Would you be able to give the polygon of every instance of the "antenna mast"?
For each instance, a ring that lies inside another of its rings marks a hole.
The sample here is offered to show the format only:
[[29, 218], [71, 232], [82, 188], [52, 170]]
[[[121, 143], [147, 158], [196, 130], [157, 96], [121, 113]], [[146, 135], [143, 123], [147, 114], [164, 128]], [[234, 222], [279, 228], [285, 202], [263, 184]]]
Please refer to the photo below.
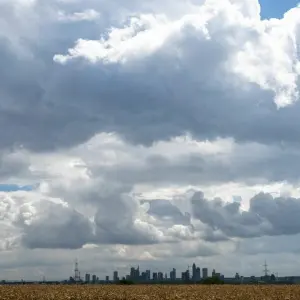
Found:
[[78, 261], [76, 258], [75, 262], [74, 277], [75, 282], [81, 281], [80, 280], [80, 274], [78, 266]]

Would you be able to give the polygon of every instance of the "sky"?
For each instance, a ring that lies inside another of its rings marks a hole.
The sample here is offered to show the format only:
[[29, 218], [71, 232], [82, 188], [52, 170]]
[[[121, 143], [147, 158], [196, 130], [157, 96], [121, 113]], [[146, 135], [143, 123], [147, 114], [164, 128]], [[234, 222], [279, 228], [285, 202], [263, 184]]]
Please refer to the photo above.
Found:
[[299, 2], [298, 0], [283, 0], [285, 1], [277, 0], [260, 0], [259, 2], [261, 6], [261, 14], [262, 18], [267, 18], [265, 19], [274, 18], [282, 18], [285, 12], [297, 6]]
[[174, 267], [181, 271], [193, 263], [232, 277], [237, 272], [244, 276], [261, 275], [265, 259], [271, 272], [281, 275], [299, 275], [300, 209], [299, 145], [300, 127], [299, 75], [300, 71], [299, 43], [300, 31], [300, 8], [291, 2], [281, 6], [255, 0], [167, 0], [163, 1], [77, 0], [0, 0], [0, 279], [64, 279], [73, 275], [74, 259], [78, 258], [81, 274], [88, 272], [103, 278], [117, 269], [122, 277], [132, 266], [167, 272]]

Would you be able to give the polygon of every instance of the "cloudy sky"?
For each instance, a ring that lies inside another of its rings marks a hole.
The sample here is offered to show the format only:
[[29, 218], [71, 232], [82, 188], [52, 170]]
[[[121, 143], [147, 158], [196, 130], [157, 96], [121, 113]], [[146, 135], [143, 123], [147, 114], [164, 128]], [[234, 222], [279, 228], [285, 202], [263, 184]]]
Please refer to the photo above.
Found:
[[1, 279], [63, 279], [72, 275], [75, 257], [79, 259], [81, 273], [92, 272], [103, 278], [117, 268], [122, 276], [132, 265], [169, 272], [173, 266], [182, 271], [195, 261], [200, 267], [214, 268], [229, 277], [238, 272], [244, 275], [261, 275], [265, 258], [271, 271], [283, 275], [299, 275], [300, 253], [300, 76], [300, 10], [295, 1], [284, 1], [284, 5], [275, 5], [274, 1], [242, 0], [127, 0], [0, 0], [0, 259]]

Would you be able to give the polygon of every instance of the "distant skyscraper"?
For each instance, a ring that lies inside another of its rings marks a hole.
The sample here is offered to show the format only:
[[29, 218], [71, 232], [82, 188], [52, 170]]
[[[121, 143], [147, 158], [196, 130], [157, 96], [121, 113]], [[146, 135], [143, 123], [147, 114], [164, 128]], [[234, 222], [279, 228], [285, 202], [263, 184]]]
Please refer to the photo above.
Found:
[[109, 276], [106, 276], [106, 282], [109, 282]]
[[216, 272], [214, 268], [212, 272], [212, 277], [215, 277], [216, 276]]
[[118, 272], [119, 271], [114, 271], [113, 276], [113, 281], [115, 282], [119, 281]]
[[182, 272], [181, 275], [181, 280], [184, 281], [186, 280], [186, 272]]
[[181, 275], [182, 281], [189, 281], [190, 279], [190, 275], [189, 270], [184, 271], [186, 272], [182, 272], [182, 277]]
[[189, 280], [190, 280], [190, 273], [188, 269], [186, 272], [186, 279]]
[[176, 270], [174, 267], [173, 269], [170, 273], [170, 279], [171, 281], [175, 281], [176, 279]]
[[95, 283], [97, 282], [97, 276], [96, 275], [92, 275], [92, 282]]
[[150, 270], [146, 270], [146, 279], [148, 282], [151, 278], [151, 271]]
[[195, 279], [196, 281], [200, 281], [201, 277], [201, 270], [198, 266], [196, 269], [196, 275]]
[[158, 272], [158, 279], [159, 281], [163, 281], [163, 273], [162, 272]]
[[196, 269], [196, 265], [197, 264], [193, 263], [192, 268], [192, 280], [195, 281], [196, 281], [196, 271], [197, 267]]
[[131, 267], [130, 274], [130, 279], [134, 281], [138, 281], [142, 278], [140, 278], [140, 274], [139, 265], [137, 269], [136, 269], [133, 267]]
[[158, 277], [158, 276], [157, 272], [153, 272], [153, 280], [156, 281], [157, 281]]
[[86, 283], [90, 283], [90, 274], [85, 274], [85, 281]]
[[135, 268], [133, 267], [131, 267], [130, 274], [130, 279], [133, 280], [135, 279]]
[[203, 268], [202, 271], [202, 278], [205, 279], [208, 277], [208, 269], [207, 268]]

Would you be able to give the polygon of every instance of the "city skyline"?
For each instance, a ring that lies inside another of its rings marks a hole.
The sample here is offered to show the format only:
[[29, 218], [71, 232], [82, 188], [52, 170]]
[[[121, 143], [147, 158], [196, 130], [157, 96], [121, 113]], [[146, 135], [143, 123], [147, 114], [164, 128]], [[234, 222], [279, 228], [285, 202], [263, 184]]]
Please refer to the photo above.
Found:
[[97, 274], [85, 273], [84, 275], [80, 273], [79, 264], [78, 266], [78, 261], [76, 258], [74, 265], [74, 272], [73, 276], [70, 276], [70, 281], [78, 282], [82, 281], [84, 282], [88, 282], [92, 281], [94, 283], [98, 282], [99, 280], [109, 282], [109, 281], [117, 283], [121, 280], [128, 280], [136, 282], [151, 281], [175, 281], [179, 280], [184, 281], [190, 281], [196, 282], [207, 278], [216, 276], [220, 278], [225, 276], [221, 273], [213, 269], [209, 273], [209, 269], [206, 267], [201, 268], [194, 263], [193, 262], [192, 266], [188, 265], [187, 269], [181, 272], [177, 270], [173, 267], [169, 272], [161, 270], [160, 271], [148, 269], [143, 271], [139, 266], [135, 267], [130, 267], [130, 272], [124, 275], [125, 276], [120, 275], [118, 270], [113, 270], [113, 276], [107, 275], [106, 274], [105, 278], [100, 278]]
[[[5, 273], [0, 277], [0, 281], [4, 280], [21, 281], [19, 280], [34, 281], [41, 281], [45, 279], [51, 281], [62, 281], [71, 277], [75, 278], [74, 272], [74, 268], [77, 260], [77, 267], [79, 276], [83, 281], [85, 274], [95, 275], [100, 280], [105, 280], [106, 275], [112, 280], [114, 271], [117, 271], [120, 278], [126, 277], [130, 273], [130, 269], [139, 267], [141, 271], [151, 270], [151, 277], [153, 272], [156, 273], [162, 272], [163, 276], [167, 274], [170, 279], [170, 273], [175, 267], [177, 278], [181, 278], [182, 271], [189, 270], [192, 275], [193, 265], [194, 264], [201, 269], [201, 279], [203, 275], [203, 268], [208, 269], [208, 278], [212, 273], [214, 269], [216, 273], [223, 274], [226, 278], [233, 278], [236, 273], [246, 277], [254, 276], [258, 277], [264, 275], [266, 260], [260, 262], [260, 264], [254, 267], [252, 272], [245, 272], [245, 270], [239, 268], [235, 269], [232, 269], [232, 272], [225, 272], [220, 268], [213, 267], [216, 265], [206, 265], [203, 261], [195, 260], [194, 261], [187, 259], [186, 264], [182, 264], [169, 265], [162, 261], [158, 262], [156, 264], [146, 263], [142, 261], [136, 262], [136, 264], [131, 263], [121, 266], [116, 263], [110, 265], [110, 267], [103, 269], [100, 264], [98, 266], [94, 263], [91, 268], [86, 265], [86, 260], [80, 260], [76, 258], [68, 262], [68, 271], [62, 275], [59, 271], [60, 266], [56, 266], [56, 275], [51, 275], [51, 273], [43, 272], [41, 268], [36, 274], [29, 273], [24, 276], [10, 276], [10, 273]], [[285, 273], [279, 270], [274, 269], [273, 266], [267, 265], [268, 274], [276, 274], [276, 276], [298, 276], [297, 272], [294, 273], [290, 272]]]
[[115, 272], [117, 272], [119, 279], [123, 279], [132, 280], [132, 270], [140, 269], [139, 275], [148, 270], [152, 281], [153, 279], [153, 272], [157, 274], [161, 273], [164, 279], [167, 277], [169, 281], [171, 274], [175, 269], [175, 277], [177, 280], [181, 280], [184, 273], [189, 272], [189, 277], [192, 282], [193, 280], [193, 274], [196, 274], [195, 281], [213, 276], [213, 274], [217, 274], [221, 278], [233, 278], [237, 275], [245, 277], [249, 277], [253, 276], [257, 277], [274, 274], [276, 276], [286, 277], [291, 276], [298, 276], [298, 273], [287, 273], [285, 274], [269, 267], [266, 260], [258, 266], [257, 272], [247, 273], [242, 273], [240, 268], [231, 273], [227, 273], [214, 267], [205, 265], [202, 268], [198, 261], [194, 262], [189, 261], [189, 263], [181, 268], [178, 265], [161, 267], [162, 262], [155, 266], [141, 262], [136, 265], [131, 264], [120, 268], [116, 265], [116, 267], [109, 270], [98, 269], [94, 267], [89, 269], [82, 260], [81, 262], [76, 257], [69, 266], [71, 270], [67, 276], [62, 275], [48, 276], [49, 274], [40, 271], [38, 275], [34, 276], [31, 274], [27, 274], [27, 276], [19, 277], [0, 277], [0, 280], [11, 281], [19, 281], [23, 280], [31, 282], [32, 281], [64, 281], [70, 278], [75, 282], [84, 282], [87, 274], [92, 282], [93, 275], [98, 281], [104, 282], [108, 275], [109, 281], [113, 282]]
[[128, 283], [145, 284], [154, 284], [158, 283], [173, 284], [192, 284], [209, 282], [212, 280], [219, 280], [227, 284], [251, 284], [261, 282], [272, 282], [275, 284], [294, 284], [300, 282], [300, 276], [281, 276], [277, 273], [271, 272], [268, 268], [266, 260], [263, 265], [263, 273], [260, 277], [256, 275], [246, 276], [237, 272], [232, 276], [226, 276], [218, 270], [214, 268], [210, 270], [210, 268], [197, 266], [194, 261], [192, 265], [188, 265], [186, 270], [177, 270], [173, 267], [169, 273], [161, 270], [157, 271], [149, 269], [144, 270], [140, 269], [140, 266], [135, 267], [131, 266], [127, 273], [123, 276], [120, 275], [118, 270], [113, 270], [113, 276], [106, 275], [105, 278], [100, 278], [97, 274], [89, 273], [82, 274], [79, 267], [78, 259], [75, 259], [74, 264], [74, 274], [67, 279], [57, 280], [46, 279], [45, 275], [43, 275], [42, 279], [32, 281], [25, 278], [18, 280], [12, 280], [2, 279], [1, 284], [39, 283], [50, 284], [55, 284], [59, 283], [68, 284], [120, 284]]

